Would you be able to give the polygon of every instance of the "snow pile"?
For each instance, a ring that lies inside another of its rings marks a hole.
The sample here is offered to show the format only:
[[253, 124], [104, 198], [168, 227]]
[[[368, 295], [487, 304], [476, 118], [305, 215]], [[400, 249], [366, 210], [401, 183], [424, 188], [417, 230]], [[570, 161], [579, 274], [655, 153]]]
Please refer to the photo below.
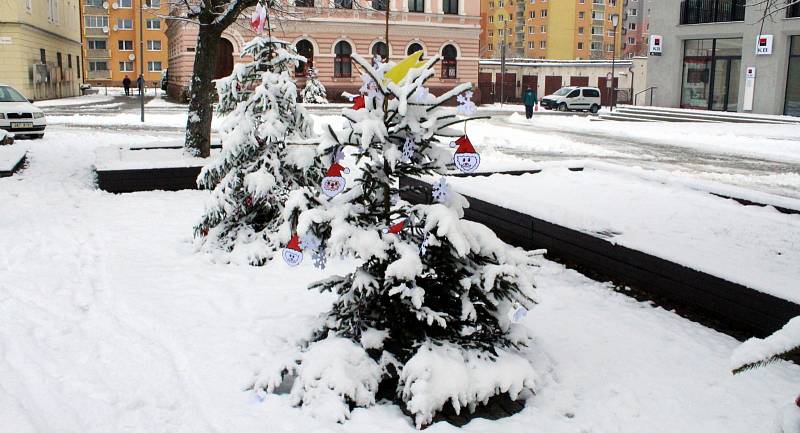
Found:
[[486, 404], [490, 398], [502, 393], [508, 393], [511, 399], [515, 400], [524, 389], [532, 389], [535, 383], [536, 375], [529, 361], [517, 353], [499, 349], [496, 357], [482, 351], [469, 350], [447, 343], [438, 345], [425, 342], [404, 366], [400, 374], [400, 385], [404, 399], [408, 401], [407, 408], [415, 417], [417, 429], [430, 423], [434, 415], [450, 402], [457, 415], [463, 406], [473, 411], [478, 404]]
[[318, 419], [329, 422], [342, 422], [350, 417], [350, 405], [365, 407], [375, 404], [375, 397], [382, 372], [381, 367], [369, 357], [364, 348], [345, 338], [329, 337], [315, 343], [301, 356], [291, 393], [294, 404], [301, 405], [306, 412]]
[[731, 358], [731, 369], [734, 371], [740, 371], [761, 365], [767, 364], [776, 360], [782, 355], [791, 352], [796, 352], [800, 346], [800, 316], [792, 319], [788, 322], [779, 330], [764, 339], [752, 338], [746, 341], [735, 350]]

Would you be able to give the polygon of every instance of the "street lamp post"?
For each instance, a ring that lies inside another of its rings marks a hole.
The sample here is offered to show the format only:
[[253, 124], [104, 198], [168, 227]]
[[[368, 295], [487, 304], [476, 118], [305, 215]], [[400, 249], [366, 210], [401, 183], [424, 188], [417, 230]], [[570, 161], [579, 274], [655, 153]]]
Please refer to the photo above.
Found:
[[143, 18], [143, 11], [145, 0], [140, 0], [139, 17], [139, 28], [140, 48], [139, 53], [140, 75], [140, 80], [137, 80], [137, 87], [139, 87], [140, 99], [141, 121], [143, 124], [145, 120], [144, 107], [144, 50], [143, 29], [144, 25]]
[[617, 39], [617, 29], [619, 22], [619, 14], [615, 13], [610, 16], [613, 29], [614, 35], [612, 43], [612, 59], [611, 82], [610, 86], [611, 88], [611, 108], [612, 113], [616, 104], [616, 96], [615, 73], [615, 66]]
[[503, 30], [503, 38], [501, 46], [501, 67], [500, 90], [500, 104], [502, 108], [504, 101], [504, 85], [506, 70], [506, 43], [507, 25], [507, 21], [503, 20], [504, 25]]

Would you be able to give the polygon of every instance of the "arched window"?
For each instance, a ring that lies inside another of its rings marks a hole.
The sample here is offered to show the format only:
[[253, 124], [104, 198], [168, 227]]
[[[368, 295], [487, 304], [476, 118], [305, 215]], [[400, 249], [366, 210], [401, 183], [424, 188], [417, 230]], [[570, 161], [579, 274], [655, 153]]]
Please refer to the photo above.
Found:
[[384, 60], [388, 59], [389, 51], [387, 44], [383, 42], [376, 42], [372, 48], [372, 53], [373, 57], [378, 54]]
[[442, 78], [449, 79], [453, 79], [457, 78], [457, 49], [452, 45], [448, 44], [443, 48], [442, 53], [443, 58], [442, 65]]
[[352, 69], [351, 59], [352, 49], [351, 45], [345, 41], [340, 41], [335, 46], [334, 53], [335, 51], [334, 77], [351, 77]]
[[218, 44], [218, 58], [215, 69], [214, 78], [217, 79], [229, 76], [232, 72], [234, 63], [233, 56], [233, 46], [231, 42], [224, 38], [220, 38]]
[[407, 51], [407, 55], [410, 55], [415, 53], [419, 51], [423, 51], [423, 47], [418, 43], [413, 43], [408, 47]]
[[314, 48], [312, 43], [309, 41], [304, 39], [297, 42], [296, 47], [298, 54], [306, 58], [308, 62], [302, 62], [297, 65], [295, 72], [296, 77], [305, 77], [309, 68], [313, 67]]
[[340, 9], [353, 9], [353, 0], [335, 0], [334, 5], [335, 8]]
[[424, 0], [408, 0], [408, 8], [409, 12], [424, 12], [425, 2]]
[[295, 0], [295, 6], [300, 7], [314, 7], [314, 0]]

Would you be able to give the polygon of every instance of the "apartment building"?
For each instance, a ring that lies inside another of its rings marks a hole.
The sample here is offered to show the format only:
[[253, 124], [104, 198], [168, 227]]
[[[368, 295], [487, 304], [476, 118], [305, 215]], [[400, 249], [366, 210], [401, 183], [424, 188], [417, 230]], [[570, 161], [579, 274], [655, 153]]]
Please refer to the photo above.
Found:
[[158, 85], [168, 62], [166, 28], [165, 18], [169, 11], [169, 2], [165, 0], [80, 0], [83, 14], [82, 31], [85, 82], [97, 86], [121, 86], [126, 74], [134, 82], [139, 75], [141, 66], [144, 66], [144, 78], [148, 86]]
[[623, 23], [621, 33], [622, 43], [621, 47], [622, 53], [621, 57], [625, 58], [629, 58], [646, 56], [648, 47], [649, 5], [653, 0], [623, 0], [622, 7], [622, 21]]
[[632, 0], [481, 0], [482, 27], [481, 42], [481, 58], [500, 58], [503, 42], [506, 47], [506, 57], [513, 58], [577, 60], [596, 60], [609, 59], [615, 54], [620, 55], [620, 48], [625, 42], [623, 35], [619, 35], [616, 39], [611, 21], [612, 14], [620, 14], [619, 29], [621, 33], [625, 28], [623, 12], [623, 4]]
[[[427, 82], [432, 93], [437, 94], [449, 89], [459, 82], [477, 83], [478, 73], [480, 22], [480, 5], [478, 0], [388, 0], [391, 16], [389, 42], [384, 39], [385, 0], [279, 0], [292, 8], [286, 18], [276, 25], [274, 36], [293, 43], [308, 62], [295, 70], [298, 86], [304, 86], [307, 67], [312, 66], [318, 70], [320, 81], [326, 86], [329, 100], [341, 99], [342, 91], [357, 92], [362, 84], [360, 74], [351, 56], [355, 53], [367, 58], [378, 55], [396, 62], [415, 52], [422, 51], [424, 59], [439, 54], [444, 58], [436, 67], [436, 75]], [[197, 40], [197, 25], [186, 21], [172, 20], [168, 23], [169, 49], [169, 94], [176, 97], [185, 92], [190, 82]], [[250, 12], [248, 11], [225, 31], [219, 48], [220, 56], [214, 76], [221, 77], [230, 74], [235, 62], [243, 62], [240, 52], [244, 44], [255, 36], [249, 29]]]
[[800, 116], [800, 5], [794, 0], [777, 0], [771, 3], [773, 13], [764, 19], [763, 3], [753, 3], [742, 0], [659, 0], [650, 2], [650, 33], [661, 40], [657, 49], [648, 59], [647, 86], [655, 88], [653, 105], [720, 111], [732, 111]]
[[29, 99], [38, 100], [73, 96], [78, 95], [81, 76], [80, 62], [81, 51], [79, 10], [76, 3], [68, 0], [17, 0], [4, 2], [0, 9], [0, 82], [13, 86]]

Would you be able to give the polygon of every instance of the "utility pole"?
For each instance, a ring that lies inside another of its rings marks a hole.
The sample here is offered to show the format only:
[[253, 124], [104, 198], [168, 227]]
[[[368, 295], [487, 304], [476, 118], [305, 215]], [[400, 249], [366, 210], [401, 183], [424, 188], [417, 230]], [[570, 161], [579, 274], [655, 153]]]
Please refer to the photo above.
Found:
[[506, 70], [506, 42], [507, 26], [507, 22], [504, 18], [503, 37], [501, 47], [501, 67], [500, 90], [500, 103], [502, 108], [504, 101], [504, 82]]
[[610, 108], [613, 113], [616, 102], [615, 70], [615, 65], [617, 42], [617, 29], [619, 22], [619, 14], [611, 14], [611, 20], [613, 28], [614, 36], [612, 43], [613, 50], [612, 51], [612, 59], [611, 82], [610, 86], [611, 88], [611, 106]]
[[139, 29], [140, 47], [139, 54], [140, 74], [141, 86], [138, 86], [140, 80], [137, 80], [137, 87], [139, 87], [140, 97], [141, 121], [143, 124], [145, 120], [144, 107], [144, 75], [144, 49], [143, 28], [144, 24], [143, 19], [143, 9], [145, 0], [140, 0], [139, 15]]

